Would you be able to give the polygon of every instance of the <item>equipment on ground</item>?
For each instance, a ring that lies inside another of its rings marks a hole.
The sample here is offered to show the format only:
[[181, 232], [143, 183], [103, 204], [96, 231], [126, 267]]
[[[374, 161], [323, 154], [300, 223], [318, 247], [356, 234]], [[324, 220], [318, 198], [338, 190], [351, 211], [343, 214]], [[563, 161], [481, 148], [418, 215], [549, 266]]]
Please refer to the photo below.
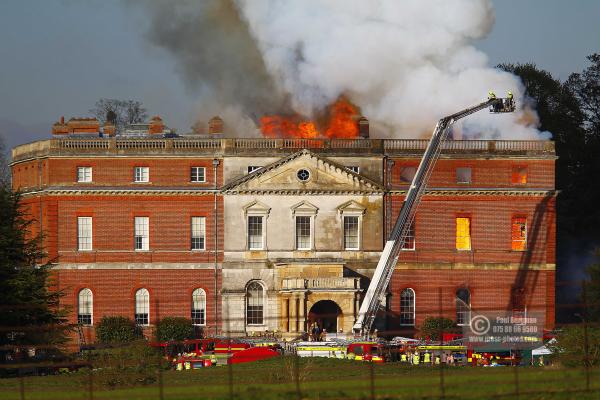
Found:
[[396, 222], [382, 253], [369, 286], [360, 307], [357, 319], [353, 328], [354, 332], [365, 338], [369, 336], [372, 326], [381, 303], [381, 299], [385, 294], [388, 286], [402, 246], [407, 237], [416, 212], [417, 207], [425, 191], [427, 184], [441, 151], [443, 141], [447, 138], [449, 130], [453, 123], [469, 115], [489, 107], [491, 113], [503, 113], [515, 111], [515, 104], [513, 98], [498, 98], [491, 92], [490, 96], [487, 101], [445, 117], [439, 120], [437, 124], [412, 181]]

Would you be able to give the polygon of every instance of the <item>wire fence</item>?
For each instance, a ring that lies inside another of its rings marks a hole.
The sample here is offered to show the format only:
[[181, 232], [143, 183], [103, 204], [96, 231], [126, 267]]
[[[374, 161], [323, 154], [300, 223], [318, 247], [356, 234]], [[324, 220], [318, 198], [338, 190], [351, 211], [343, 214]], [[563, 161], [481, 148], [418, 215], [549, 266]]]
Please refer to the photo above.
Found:
[[[243, 343], [245, 350], [218, 352], [215, 343], [192, 355], [182, 350], [175, 354], [143, 341], [127, 345], [95, 345], [72, 354], [54, 345], [22, 345], [9, 343], [0, 348], [0, 398], [7, 399], [256, 399], [405, 399], [421, 398], [442, 399], [538, 399], [600, 399], [600, 325], [597, 320], [600, 307], [600, 282], [569, 282], [557, 282], [557, 287], [571, 288], [571, 301], [556, 306], [556, 311], [566, 323], [559, 323], [554, 331], [537, 332], [539, 342], [524, 349], [504, 341], [504, 349], [479, 348], [467, 340], [468, 333], [446, 342], [440, 328], [439, 339], [418, 342], [392, 337], [402, 330], [390, 325], [368, 341], [323, 338], [326, 342], [311, 342], [315, 337], [308, 331], [300, 338], [284, 338], [274, 334], [251, 338], [230, 337], [208, 338], [195, 343], [219, 342], [230, 350]], [[526, 294], [522, 308], [507, 310], [519, 317], [549, 311]], [[439, 298], [437, 307], [416, 310], [431, 315], [447, 315], [454, 310]], [[254, 362], [237, 362], [263, 357], [250, 354], [244, 359], [244, 351], [262, 347], [269, 356]], [[478, 307], [470, 312], [491, 315], [493, 308]], [[3, 332], [16, 331], [15, 327], [2, 327]], [[335, 345], [343, 351], [326, 350]], [[309, 355], [327, 355], [331, 357], [309, 357]], [[359, 354], [358, 345], [366, 345]], [[420, 356], [417, 363], [411, 358]]]

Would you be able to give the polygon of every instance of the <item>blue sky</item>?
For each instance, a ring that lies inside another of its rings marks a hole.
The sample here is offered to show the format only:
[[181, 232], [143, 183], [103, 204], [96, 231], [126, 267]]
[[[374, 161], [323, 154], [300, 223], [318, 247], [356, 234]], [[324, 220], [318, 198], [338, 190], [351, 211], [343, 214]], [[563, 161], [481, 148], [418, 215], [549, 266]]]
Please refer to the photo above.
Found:
[[[144, 16], [138, 7], [126, 7], [119, 0], [1, 0], [0, 12], [0, 132], [9, 147], [49, 136], [51, 124], [60, 117], [85, 116], [98, 98], [105, 97], [142, 100], [151, 115], [160, 114], [169, 125], [181, 131], [188, 131], [193, 121], [198, 99], [185, 88], [176, 71], [176, 66], [164, 51], [151, 46], [144, 38]], [[562, 79], [586, 66], [586, 55], [600, 51], [600, 24], [596, 23], [600, 12], [600, 1], [588, 0], [494, 0], [496, 23], [490, 35], [476, 45], [489, 56], [492, 65], [502, 62], [533, 62]]]

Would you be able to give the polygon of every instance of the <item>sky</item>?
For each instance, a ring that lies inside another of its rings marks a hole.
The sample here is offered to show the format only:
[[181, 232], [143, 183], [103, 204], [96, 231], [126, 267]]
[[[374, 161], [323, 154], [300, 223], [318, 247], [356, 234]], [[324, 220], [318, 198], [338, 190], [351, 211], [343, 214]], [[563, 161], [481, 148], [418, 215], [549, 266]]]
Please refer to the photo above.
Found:
[[[159, 114], [168, 125], [184, 132], [189, 131], [200, 103], [196, 94], [186, 88], [177, 71], [177, 66], [165, 51], [152, 46], [144, 35], [147, 18], [138, 7], [128, 6], [119, 0], [1, 0], [0, 6], [0, 133], [9, 148], [19, 144], [49, 137], [52, 124], [61, 117], [89, 116], [89, 110], [100, 97], [142, 100], [150, 115]], [[475, 45], [487, 54], [491, 66], [503, 62], [533, 62], [563, 81], [572, 72], [580, 72], [587, 64], [586, 55], [600, 51], [600, 25], [596, 22], [600, 11], [600, 0], [493, 0], [496, 20], [492, 33]]]

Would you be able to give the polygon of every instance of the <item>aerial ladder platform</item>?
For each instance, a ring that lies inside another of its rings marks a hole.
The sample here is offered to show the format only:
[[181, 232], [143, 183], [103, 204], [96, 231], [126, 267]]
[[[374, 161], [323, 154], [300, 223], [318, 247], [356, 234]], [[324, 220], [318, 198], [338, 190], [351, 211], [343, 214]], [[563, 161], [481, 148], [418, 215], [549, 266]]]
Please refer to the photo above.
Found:
[[353, 330], [356, 335], [368, 337], [380, 306], [382, 299], [386, 292], [402, 246], [407, 237], [419, 203], [424, 193], [429, 179], [442, 149], [442, 144], [446, 139], [453, 123], [474, 113], [487, 108], [493, 113], [506, 113], [515, 111], [515, 105], [511, 91], [507, 98], [497, 98], [491, 91], [488, 100], [477, 105], [467, 108], [456, 113], [442, 118], [438, 122], [414, 176], [406, 196], [399, 215], [384, 248], [367, 291], [362, 302]]

